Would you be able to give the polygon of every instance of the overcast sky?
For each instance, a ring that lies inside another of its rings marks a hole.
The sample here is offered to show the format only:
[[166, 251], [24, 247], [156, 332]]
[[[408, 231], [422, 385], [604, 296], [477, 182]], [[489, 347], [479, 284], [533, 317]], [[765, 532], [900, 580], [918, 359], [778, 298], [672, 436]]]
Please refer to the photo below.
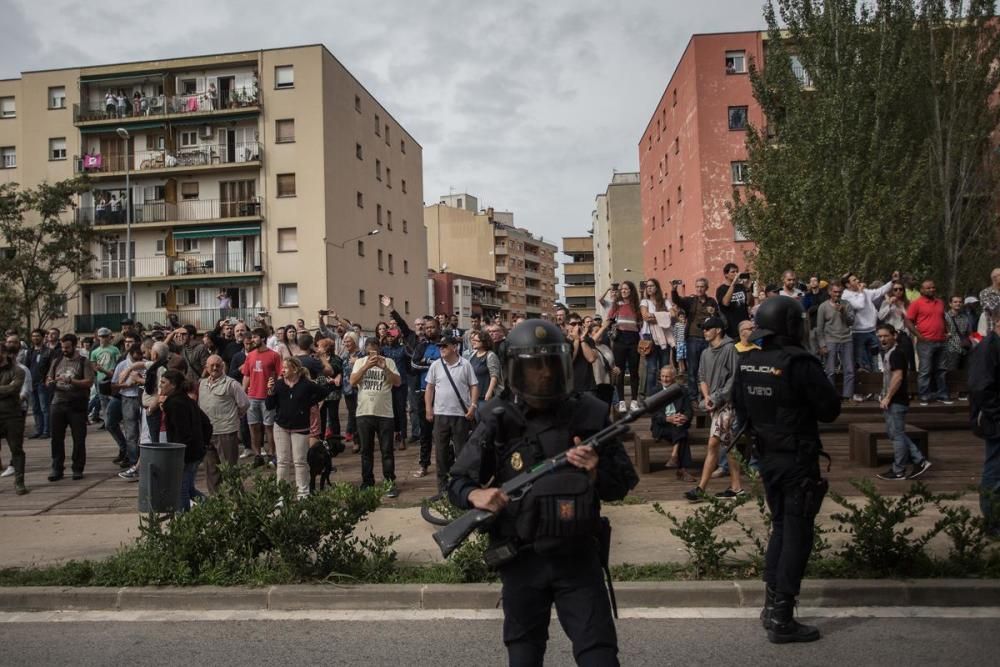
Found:
[[480, 205], [515, 212], [515, 222], [561, 247], [561, 237], [586, 234], [596, 194], [604, 191], [613, 170], [638, 170], [637, 142], [691, 34], [763, 28], [762, 0], [635, 0], [624, 2], [586, 0], [502, 1], [460, 0], [297, 1], [229, 0], [0, 0], [0, 78], [16, 77], [22, 71], [318, 43], [324, 43], [424, 147], [424, 201], [433, 203], [450, 189], [479, 196]]

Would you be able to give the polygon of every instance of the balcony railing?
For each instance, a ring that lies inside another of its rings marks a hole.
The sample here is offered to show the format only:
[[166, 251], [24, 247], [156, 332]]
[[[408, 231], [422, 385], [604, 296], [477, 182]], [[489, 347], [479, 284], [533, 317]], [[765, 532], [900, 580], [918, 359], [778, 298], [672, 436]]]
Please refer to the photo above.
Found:
[[179, 169], [202, 166], [211, 166], [255, 162], [261, 159], [262, 146], [260, 142], [253, 141], [231, 144], [202, 144], [198, 146], [173, 150], [162, 149], [147, 151], [136, 151], [131, 157], [131, 162], [123, 155], [108, 155], [94, 154], [74, 157], [74, 168], [77, 173], [95, 174], [106, 173], [125, 173], [127, 164], [133, 172], [148, 170]]
[[234, 88], [223, 95], [216, 94], [213, 98], [206, 93], [169, 96], [161, 95], [144, 97], [139, 100], [128, 98], [123, 108], [102, 103], [96, 104], [84, 103], [73, 104], [74, 123], [108, 120], [137, 119], [149, 117], [158, 117], [196, 113], [224, 112], [230, 110], [261, 106], [261, 98], [259, 90], [255, 87]]
[[[177, 316], [178, 321], [182, 324], [192, 324], [200, 331], [212, 330], [220, 318], [235, 318], [243, 321], [252, 326], [257, 316], [266, 310], [262, 308], [196, 309], [181, 309], [169, 311]], [[121, 327], [121, 321], [129, 316], [125, 313], [80, 314], [75, 317], [75, 332], [89, 334], [102, 327], [117, 330]], [[148, 329], [155, 324], [167, 325], [169, 312], [164, 308], [153, 311], [133, 313], [133, 319]]]
[[[241, 217], [261, 217], [261, 201], [260, 197], [242, 201], [206, 200], [189, 200], [178, 202], [150, 202], [134, 205], [132, 209], [132, 224], [142, 224], [181, 221], [202, 221]], [[126, 224], [126, 210], [122, 206], [115, 209], [108, 205], [94, 207], [77, 207], [76, 212], [76, 221], [81, 224], [93, 224], [97, 226]]]
[[[161, 256], [151, 257], [139, 257], [131, 259], [133, 280], [178, 276], [262, 272], [261, 252], [247, 253], [186, 254], [174, 257]], [[93, 261], [91, 271], [84, 279], [95, 280], [127, 279], [127, 263], [125, 259], [98, 259]]]

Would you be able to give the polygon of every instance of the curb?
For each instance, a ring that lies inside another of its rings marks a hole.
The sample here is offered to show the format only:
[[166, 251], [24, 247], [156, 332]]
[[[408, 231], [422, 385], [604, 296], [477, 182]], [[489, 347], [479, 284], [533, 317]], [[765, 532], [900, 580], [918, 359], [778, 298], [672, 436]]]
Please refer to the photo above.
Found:
[[[132, 587], [118, 588], [86, 587], [0, 587], [0, 612], [58, 611], [277, 610], [429, 610], [452, 609], [486, 610], [499, 608], [500, 584], [371, 584], [352, 586], [324, 585], [317, 584], [263, 587]], [[1000, 607], [1000, 580], [936, 579], [929, 580], [805, 580], [799, 602], [807, 607], [897, 607], [920, 606], [943, 607]], [[695, 581], [691, 582], [620, 582], [615, 588], [619, 608], [682, 608], [687, 607], [746, 608], [761, 607], [765, 589], [760, 581]]]

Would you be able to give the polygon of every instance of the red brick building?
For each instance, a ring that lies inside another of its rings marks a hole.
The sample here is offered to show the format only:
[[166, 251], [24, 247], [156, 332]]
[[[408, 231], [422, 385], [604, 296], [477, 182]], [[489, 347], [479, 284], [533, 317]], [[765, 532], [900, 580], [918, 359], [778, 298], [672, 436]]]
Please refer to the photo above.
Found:
[[671, 279], [683, 279], [690, 294], [696, 277], [708, 277], [711, 295], [722, 279], [722, 266], [731, 261], [745, 267], [745, 252], [753, 250], [753, 244], [740, 239], [733, 226], [726, 206], [743, 177], [746, 157], [745, 130], [748, 121], [756, 126], [763, 126], [763, 114], [753, 97], [748, 71], [749, 60], [762, 65], [766, 33], [754, 31], [692, 36], [651, 117], [639, 143], [639, 156], [644, 249], [643, 256], [645, 274], [658, 278], [665, 289]]

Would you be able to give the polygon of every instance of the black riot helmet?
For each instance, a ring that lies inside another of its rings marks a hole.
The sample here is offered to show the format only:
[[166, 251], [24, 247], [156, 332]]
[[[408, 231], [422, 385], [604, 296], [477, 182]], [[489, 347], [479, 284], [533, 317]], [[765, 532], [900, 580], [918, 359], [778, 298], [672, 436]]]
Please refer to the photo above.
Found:
[[567, 397], [572, 389], [572, 363], [569, 345], [560, 329], [553, 323], [539, 319], [530, 319], [522, 322], [512, 329], [506, 339], [506, 376], [510, 389], [527, 403], [535, 407], [545, 407]]
[[767, 298], [759, 307], [754, 318], [755, 328], [750, 337], [751, 341], [772, 336], [784, 342], [792, 342], [801, 343], [805, 329], [804, 325], [805, 311], [797, 299], [780, 295]]

